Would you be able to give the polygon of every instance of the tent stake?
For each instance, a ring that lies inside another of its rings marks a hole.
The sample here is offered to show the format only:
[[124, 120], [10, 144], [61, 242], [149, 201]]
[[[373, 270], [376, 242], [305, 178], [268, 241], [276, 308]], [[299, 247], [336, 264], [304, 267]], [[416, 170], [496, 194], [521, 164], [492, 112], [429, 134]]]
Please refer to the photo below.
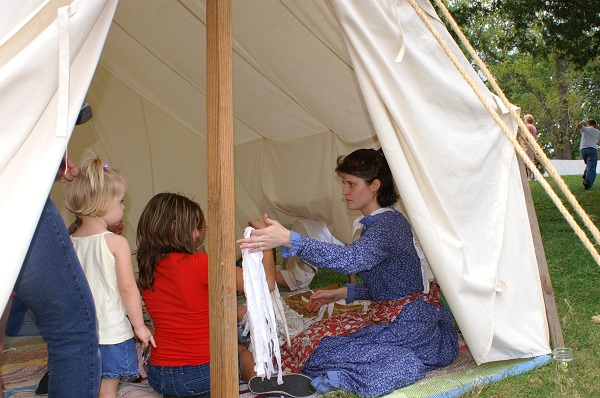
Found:
[[556, 306], [552, 284], [550, 276], [536, 213], [528, 180], [527, 181], [525, 166], [523, 160], [517, 156], [527, 210], [529, 221], [534, 243], [535, 250], [543, 293], [548, 324], [551, 342], [552, 347], [564, 347], [564, 340]]
[[211, 395], [215, 397], [233, 397], [239, 395], [237, 349], [235, 272], [234, 190], [233, 145], [232, 76], [232, 57], [231, 0], [208, 0], [206, 5], [207, 91], [207, 131], [208, 219], [211, 228], [208, 233], [209, 270], [210, 332]]

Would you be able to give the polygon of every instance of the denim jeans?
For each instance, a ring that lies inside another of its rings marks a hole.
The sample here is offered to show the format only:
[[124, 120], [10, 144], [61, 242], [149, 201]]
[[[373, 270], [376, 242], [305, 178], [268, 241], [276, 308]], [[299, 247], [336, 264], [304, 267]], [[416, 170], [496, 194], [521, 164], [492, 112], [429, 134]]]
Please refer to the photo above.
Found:
[[43, 210], [15, 287], [17, 295], [36, 316], [36, 323], [48, 345], [49, 397], [64, 398], [96, 398], [98, 394], [101, 367], [99, 354], [96, 313], [92, 295], [89, 286], [74, 250], [64, 222], [52, 201], [48, 199]]
[[188, 396], [196, 396], [210, 391], [210, 364], [191, 366], [154, 366], [150, 363], [148, 371], [148, 381], [155, 391], [161, 394], [179, 396], [183, 397]]
[[584, 174], [584, 181], [587, 181], [592, 188], [596, 177], [596, 171], [598, 160], [598, 150], [594, 147], [580, 148], [580, 153], [586, 165], [586, 168]]
[[23, 301], [14, 295], [5, 331], [6, 335], [13, 336], [37, 336], [41, 334], [35, 323], [35, 315], [27, 307]]

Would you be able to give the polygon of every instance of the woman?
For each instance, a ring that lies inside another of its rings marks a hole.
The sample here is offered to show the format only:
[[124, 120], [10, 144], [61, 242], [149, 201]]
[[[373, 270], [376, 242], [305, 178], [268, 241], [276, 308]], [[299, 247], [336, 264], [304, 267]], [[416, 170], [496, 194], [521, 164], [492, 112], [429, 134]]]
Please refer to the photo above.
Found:
[[[529, 132], [536, 141], [537, 139], [537, 130], [534, 124], [534, 117], [530, 114], [524, 115], [524, 121], [527, 127]], [[528, 156], [536, 166], [539, 170], [539, 163], [535, 157], [534, 153], [529, 144], [524, 139], [522, 144]], [[534, 179], [534, 175], [533, 171], [526, 167], [526, 172], [528, 180], [530, 181]]]
[[336, 172], [342, 179], [343, 187], [342, 193], [350, 210], [360, 210], [364, 217], [360, 221], [362, 228], [361, 237], [347, 247], [316, 241], [288, 230], [279, 223], [264, 216], [267, 228], [255, 230], [251, 237], [239, 240], [240, 248], [251, 248], [251, 251], [266, 250], [282, 245], [285, 258], [296, 255], [317, 267], [324, 268], [347, 274], [358, 273], [363, 284], [350, 284], [335, 290], [316, 291], [308, 303], [309, 310], [318, 310], [322, 305], [342, 299], [349, 303], [357, 299], [373, 300], [366, 314], [343, 314], [315, 323], [307, 330], [293, 339], [291, 347], [282, 346], [282, 358], [285, 370], [295, 372], [300, 371], [314, 378], [313, 384], [321, 392], [337, 388], [352, 391], [365, 396], [383, 395], [423, 378], [426, 372], [452, 362], [458, 354], [457, 334], [453, 326], [451, 315], [439, 299], [439, 289], [435, 285], [429, 294], [424, 294], [420, 262], [413, 241], [412, 230], [406, 218], [391, 206], [400, 198], [395, 189], [391, 172], [383, 154], [371, 149], [360, 149], [338, 160]]

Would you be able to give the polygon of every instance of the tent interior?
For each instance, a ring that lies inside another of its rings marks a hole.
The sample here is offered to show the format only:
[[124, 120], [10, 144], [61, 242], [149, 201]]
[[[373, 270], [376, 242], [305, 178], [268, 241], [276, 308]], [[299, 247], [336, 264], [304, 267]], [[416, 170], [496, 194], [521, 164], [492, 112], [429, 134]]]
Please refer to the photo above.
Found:
[[[324, 221], [334, 236], [349, 244], [352, 222], [359, 214], [347, 210], [341, 196], [341, 182], [334, 172], [337, 157], [362, 147], [383, 148], [401, 197], [397, 207], [407, 215], [476, 363], [531, 357], [550, 353], [549, 335], [535, 251], [515, 149], [406, 0], [233, 0], [233, 110], [236, 237], [241, 237], [247, 221], [265, 213], [287, 225], [302, 217]], [[3, 228], [0, 239], [13, 253], [1, 266], [5, 276], [0, 283], [2, 299], [6, 299], [16, 278], [41, 209], [64, 151], [79, 165], [95, 153], [124, 175], [129, 183], [125, 203], [125, 235], [135, 250], [135, 229], [143, 207], [154, 194], [165, 191], [184, 193], [207, 208], [206, 1], [112, 0], [31, 0], [13, 4], [4, 0], [0, 14], [0, 118], [3, 128], [0, 149], [0, 217], [16, 229]], [[503, 121], [516, 135], [516, 123], [495, 95], [489, 91], [451, 37], [429, 0], [418, 0], [419, 5]], [[71, 130], [83, 102], [91, 104], [93, 119]], [[68, 224], [75, 218], [62, 207], [62, 186], [56, 183], [50, 192]], [[70, 54], [65, 84], [64, 51]]]

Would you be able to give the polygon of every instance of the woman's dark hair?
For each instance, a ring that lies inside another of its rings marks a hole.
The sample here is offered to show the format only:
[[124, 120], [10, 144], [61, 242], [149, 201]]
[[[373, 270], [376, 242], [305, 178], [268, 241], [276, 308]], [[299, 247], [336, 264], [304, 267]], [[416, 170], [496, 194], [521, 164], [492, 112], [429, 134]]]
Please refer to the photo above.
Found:
[[137, 228], [137, 246], [136, 257], [139, 269], [139, 284], [142, 289], [152, 289], [155, 276], [157, 263], [171, 253], [182, 253], [193, 254], [196, 250], [196, 243], [194, 239], [194, 230], [202, 227], [204, 223], [204, 215], [200, 207], [197, 203], [182, 195], [173, 193], [158, 193], [148, 203], [141, 214]]
[[341, 173], [352, 175], [365, 180], [367, 184], [371, 185], [376, 178], [382, 183], [377, 193], [376, 200], [381, 207], [386, 207], [394, 204], [399, 200], [399, 195], [395, 187], [392, 174], [388, 164], [382, 152], [372, 149], [359, 149], [347, 155], [338, 157], [335, 171], [338, 175]]

